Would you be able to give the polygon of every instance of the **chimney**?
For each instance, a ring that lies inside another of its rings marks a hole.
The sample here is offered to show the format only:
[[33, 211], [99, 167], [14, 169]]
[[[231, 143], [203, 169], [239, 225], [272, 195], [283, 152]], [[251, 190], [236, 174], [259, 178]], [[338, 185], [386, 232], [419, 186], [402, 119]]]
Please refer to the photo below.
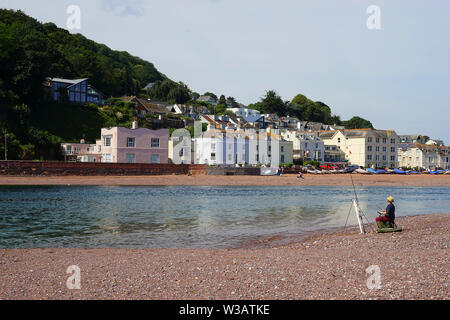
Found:
[[138, 128], [138, 121], [135, 119], [132, 123], [132, 128], [133, 130]]

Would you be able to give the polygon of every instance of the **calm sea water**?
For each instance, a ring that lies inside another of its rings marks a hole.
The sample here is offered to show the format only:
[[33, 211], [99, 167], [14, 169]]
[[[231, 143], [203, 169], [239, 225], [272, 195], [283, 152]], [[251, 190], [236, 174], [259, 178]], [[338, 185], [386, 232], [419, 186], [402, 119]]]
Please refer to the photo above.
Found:
[[[320, 229], [343, 226], [351, 205], [351, 200], [354, 195], [352, 188], [344, 187], [138, 187], [45, 186], [15, 187], [0, 187], [0, 248], [47, 247], [82, 247], [185, 248], [203, 247], [214, 248], [234, 247], [260, 238], [278, 236], [286, 237]], [[371, 222], [375, 219], [377, 210], [385, 207], [385, 197], [392, 194], [396, 199], [397, 216], [417, 214], [450, 212], [450, 188], [382, 187], [358, 187], [357, 191], [361, 207]], [[357, 224], [353, 211], [349, 220], [350, 225]]]

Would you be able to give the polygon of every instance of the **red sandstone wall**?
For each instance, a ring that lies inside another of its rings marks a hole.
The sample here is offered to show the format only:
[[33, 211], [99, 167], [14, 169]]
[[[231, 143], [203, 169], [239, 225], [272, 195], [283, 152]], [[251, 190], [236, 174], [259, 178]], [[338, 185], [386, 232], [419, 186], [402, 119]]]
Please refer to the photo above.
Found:
[[185, 165], [163, 164], [137, 164], [115, 163], [94, 163], [60, 162], [21, 161], [0, 161], [0, 175], [157, 175], [174, 174], [181, 175], [190, 174], [194, 175], [201, 174], [206, 174], [206, 165]]

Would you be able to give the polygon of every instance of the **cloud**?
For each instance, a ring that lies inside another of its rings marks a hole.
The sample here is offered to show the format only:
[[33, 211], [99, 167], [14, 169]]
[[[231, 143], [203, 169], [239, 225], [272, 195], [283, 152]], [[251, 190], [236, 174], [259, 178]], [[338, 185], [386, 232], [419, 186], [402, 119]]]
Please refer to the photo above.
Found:
[[120, 16], [142, 16], [144, 13], [144, 0], [101, 0], [101, 5], [102, 9], [106, 11], [114, 14]]

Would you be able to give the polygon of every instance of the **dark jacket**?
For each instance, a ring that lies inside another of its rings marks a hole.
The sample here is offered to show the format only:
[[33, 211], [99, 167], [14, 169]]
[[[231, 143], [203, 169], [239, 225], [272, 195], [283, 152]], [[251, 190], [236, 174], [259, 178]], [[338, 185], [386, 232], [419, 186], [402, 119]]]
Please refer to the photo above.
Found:
[[395, 218], [395, 207], [391, 202], [386, 208], [386, 212], [385, 217], [391, 220], [394, 220]]

